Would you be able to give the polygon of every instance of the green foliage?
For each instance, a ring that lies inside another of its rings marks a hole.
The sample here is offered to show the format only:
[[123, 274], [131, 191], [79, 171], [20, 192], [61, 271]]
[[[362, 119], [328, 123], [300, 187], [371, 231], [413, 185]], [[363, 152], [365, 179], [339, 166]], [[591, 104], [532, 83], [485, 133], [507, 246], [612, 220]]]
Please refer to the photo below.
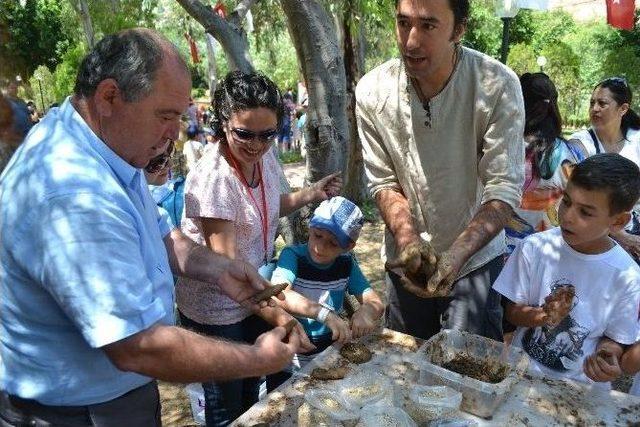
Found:
[[619, 47], [616, 51], [612, 51], [608, 53], [602, 67], [602, 77], [617, 76], [624, 76], [632, 89], [633, 99], [633, 103], [632, 108], [640, 112], [640, 56], [636, 55], [637, 47], [627, 45]]
[[510, 47], [507, 63], [510, 68], [511, 68], [519, 75], [536, 70], [537, 66], [536, 61], [537, 57], [531, 46], [524, 43], [518, 43]]
[[502, 20], [495, 15], [495, 8], [492, 0], [476, 0], [472, 2], [468, 26], [463, 41], [464, 45], [487, 54], [496, 58], [499, 57], [502, 37]]
[[365, 221], [370, 222], [376, 222], [380, 220], [380, 214], [376, 204], [374, 200], [368, 197], [364, 202], [360, 204], [360, 208], [363, 214]]
[[83, 43], [79, 43], [66, 51], [62, 58], [62, 62], [56, 67], [53, 75], [55, 80], [54, 91], [54, 100], [59, 102], [72, 93], [74, 87], [78, 69], [82, 60], [86, 53], [86, 47]]
[[54, 77], [50, 70], [44, 65], [38, 66], [29, 80], [29, 84], [31, 88], [31, 95], [29, 98], [35, 102], [37, 109], [41, 112], [46, 110], [50, 104], [56, 100], [54, 92], [55, 84]]
[[284, 153], [279, 153], [279, 159], [282, 164], [296, 163], [300, 162], [304, 160], [299, 150], [292, 150], [291, 151], [283, 152]]
[[4, 28], [4, 33], [0, 45], [0, 73], [5, 77], [14, 76], [19, 73], [25, 78], [31, 75], [40, 64], [54, 69], [60, 60], [62, 54], [68, 47], [71, 42], [70, 37], [61, 22], [62, 9], [59, 1], [53, 0], [27, 0], [24, 8], [15, 0], [0, 0], [0, 28]]
[[87, 0], [91, 17], [98, 41], [104, 35], [111, 34], [123, 29], [137, 27], [139, 26], [153, 28], [155, 17], [154, 10], [157, 4], [157, 0], [120, 0], [116, 2], [112, 1], [98, 0]]
[[[298, 63], [295, 49], [289, 36], [285, 28], [278, 36], [273, 38], [273, 48], [259, 51], [252, 43], [250, 52], [253, 59], [254, 67], [272, 79], [278, 86], [283, 91], [289, 88], [296, 90], [298, 80], [302, 78], [298, 70]], [[256, 40], [252, 36], [249, 40]]]

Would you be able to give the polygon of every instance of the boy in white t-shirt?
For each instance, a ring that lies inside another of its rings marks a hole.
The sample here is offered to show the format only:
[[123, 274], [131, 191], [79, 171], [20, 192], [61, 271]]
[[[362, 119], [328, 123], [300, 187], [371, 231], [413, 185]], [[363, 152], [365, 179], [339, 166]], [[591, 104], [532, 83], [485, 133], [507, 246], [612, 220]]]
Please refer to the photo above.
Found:
[[640, 170], [633, 162], [617, 154], [600, 154], [591, 157], [575, 166], [564, 193], [559, 209], [560, 227], [531, 235], [517, 246], [493, 287], [506, 298], [505, 316], [507, 321], [517, 327], [513, 343], [526, 351], [531, 357], [531, 372], [550, 377], [571, 379], [587, 382], [609, 382], [621, 374], [620, 359], [624, 345], [632, 344], [638, 335], [638, 309], [640, 302], [640, 268], [626, 252], [608, 234], [622, 229], [629, 220], [631, 209], [640, 196]]

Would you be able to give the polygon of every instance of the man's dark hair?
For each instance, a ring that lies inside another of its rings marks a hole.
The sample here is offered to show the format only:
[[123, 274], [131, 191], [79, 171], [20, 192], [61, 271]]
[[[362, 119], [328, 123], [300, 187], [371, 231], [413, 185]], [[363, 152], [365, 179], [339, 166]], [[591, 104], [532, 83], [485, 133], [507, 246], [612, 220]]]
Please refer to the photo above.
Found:
[[[468, 21], [469, 17], [470, 9], [470, 0], [448, 0], [450, 8], [453, 12], [454, 16], [454, 31], [458, 25], [466, 25]], [[395, 0], [395, 6], [397, 10], [399, 0]]]
[[591, 191], [604, 191], [608, 194], [610, 215], [631, 210], [640, 197], [640, 170], [634, 162], [616, 153], [603, 153], [592, 156], [577, 164], [574, 168], [569, 182], [578, 187]]
[[258, 72], [246, 73], [239, 71], [234, 71], [227, 74], [223, 81], [218, 85], [214, 94], [214, 107], [213, 116], [210, 123], [214, 136], [222, 142], [226, 142], [223, 126], [230, 118], [234, 112], [248, 110], [263, 107], [271, 110], [276, 114], [278, 130], [282, 125], [284, 110], [282, 96], [276, 84], [267, 77]]
[[99, 83], [106, 79], [112, 78], [116, 81], [125, 101], [130, 102], [138, 101], [148, 95], [151, 91], [157, 70], [161, 67], [164, 56], [164, 52], [160, 37], [149, 30], [131, 29], [106, 36], [100, 40], [83, 60], [79, 68], [75, 84], [74, 91], [77, 95], [88, 97], [94, 95]]

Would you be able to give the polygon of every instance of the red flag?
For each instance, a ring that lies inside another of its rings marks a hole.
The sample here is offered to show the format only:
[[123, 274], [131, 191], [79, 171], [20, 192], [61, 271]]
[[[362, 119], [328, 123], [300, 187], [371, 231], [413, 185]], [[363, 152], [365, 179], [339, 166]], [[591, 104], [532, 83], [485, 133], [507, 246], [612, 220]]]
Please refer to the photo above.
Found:
[[184, 36], [187, 40], [189, 44], [191, 57], [194, 64], [200, 62], [198, 50], [195, 41], [191, 35], [186, 32], [185, 31]]
[[225, 19], [227, 13], [225, 5], [220, 1], [219, 0], [213, 8], [213, 12], [217, 14], [222, 18]]
[[635, 10], [635, 0], [606, 0], [607, 14], [607, 20], [608, 24], [614, 27], [625, 30], [633, 30], [634, 26]]

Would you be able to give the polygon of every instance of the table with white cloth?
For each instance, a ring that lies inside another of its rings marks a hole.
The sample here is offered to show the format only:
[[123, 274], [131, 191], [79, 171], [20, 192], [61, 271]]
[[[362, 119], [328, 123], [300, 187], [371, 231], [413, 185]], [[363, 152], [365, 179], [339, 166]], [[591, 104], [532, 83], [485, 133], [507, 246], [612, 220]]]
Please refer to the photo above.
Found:
[[[459, 410], [455, 418], [473, 420], [480, 426], [490, 425], [509, 426], [554, 426], [559, 425], [600, 426], [619, 426], [640, 425], [640, 397], [614, 391], [604, 391], [585, 384], [537, 377], [526, 374], [511, 389], [505, 400], [490, 419], [484, 419]], [[379, 333], [360, 340], [375, 354], [370, 362], [358, 365], [346, 361], [339, 353], [337, 346], [329, 347], [290, 379], [257, 403], [233, 423], [237, 426], [248, 426], [265, 425], [280, 426], [313, 425], [313, 409], [303, 398], [308, 391], [331, 387], [332, 381], [312, 378], [310, 374], [315, 367], [327, 368], [347, 365], [353, 373], [366, 369], [382, 373], [392, 381], [395, 405], [401, 407], [402, 389], [418, 381], [419, 371], [409, 360], [423, 342], [420, 338], [385, 329]]]

